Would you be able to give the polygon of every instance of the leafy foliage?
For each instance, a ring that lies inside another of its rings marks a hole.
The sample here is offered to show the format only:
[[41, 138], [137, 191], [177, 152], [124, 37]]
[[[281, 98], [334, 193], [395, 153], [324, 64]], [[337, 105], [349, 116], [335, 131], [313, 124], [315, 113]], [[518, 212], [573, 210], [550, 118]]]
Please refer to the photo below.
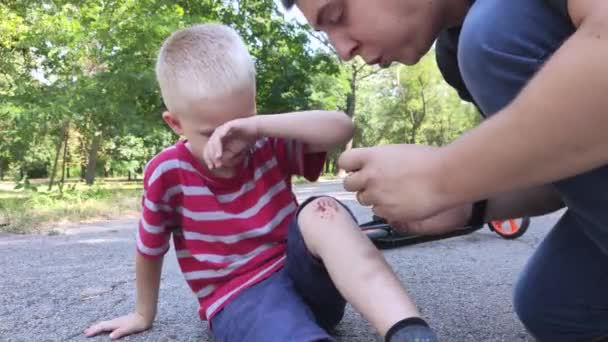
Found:
[[[163, 40], [175, 30], [195, 23], [222, 22], [232, 26], [241, 33], [256, 61], [257, 72], [258, 110], [263, 114], [316, 108], [346, 111], [358, 126], [356, 137], [349, 146], [369, 146], [386, 143], [424, 143], [436, 145], [446, 144], [478, 121], [474, 108], [461, 102], [442, 80], [430, 54], [419, 65], [412, 67], [397, 66], [384, 70], [367, 67], [359, 60], [340, 64], [323, 37], [315, 36], [302, 25], [286, 21], [273, 0], [187, 0], [177, 1], [155, 0], [9, 0], [0, 4], [0, 122], [0, 178], [11, 177], [17, 180], [40, 177], [63, 179], [78, 176], [92, 184], [96, 176], [125, 176], [137, 178], [149, 158], [176, 139], [165, 126], [160, 116], [164, 107], [154, 75], [156, 54]], [[327, 172], [336, 172], [335, 161], [341, 151], [331, 154]]]

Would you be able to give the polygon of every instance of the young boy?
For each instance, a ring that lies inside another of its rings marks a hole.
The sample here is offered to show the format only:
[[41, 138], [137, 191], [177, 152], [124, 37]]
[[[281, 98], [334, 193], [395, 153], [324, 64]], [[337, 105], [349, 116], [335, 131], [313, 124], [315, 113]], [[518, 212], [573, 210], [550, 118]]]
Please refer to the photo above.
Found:
[[108, 330], [112, 339], [150, 329], [155, 318], [163, 256], [169, 248], [169, 240], [172, 235], [179, 264], [188, 284], [198, 299], [200, 319], [208, 321], [215, 341], [334, 341], [328, 332], [342, 320], [346, 298], [389, 341], [435, 341], [432, 334], [380, 253], [362, 233], [346, 207], [330, 197], [312, 198], [298, 206], [289, 181], [293, 175], [300, 175], [311, 181], [317, 180], [323, 168], [326, 151], [350, 140], [353, 129], [351, 121], [344, 113], [316, 111], [259, 116], [255, 115], [255, 73], [252, 59], [239, 35], [227, 26], [216, 24], [203, 24], [180, 30], [167, 39], [160, 51], [156, 69], [162, 95], [168, 110], [162, 117], [175, 133], [186, 138], [155, 156], [146, 167], [144, 181], [143, 212], [137, 235], [136, 273], [137, 295], [135, 313], [97, 324], [84, 331], [88, 337]]

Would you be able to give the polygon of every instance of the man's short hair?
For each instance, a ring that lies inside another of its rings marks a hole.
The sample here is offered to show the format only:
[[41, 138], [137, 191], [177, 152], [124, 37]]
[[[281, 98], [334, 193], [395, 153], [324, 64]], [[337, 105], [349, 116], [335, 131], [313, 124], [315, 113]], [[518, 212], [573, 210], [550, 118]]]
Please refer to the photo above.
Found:
[[255, 69], [254, 62], [248, 51], [246, 46], [239, 34], [234, 29], [222, 24], [209, 23], [191, 26], [174, 32], [163, 44], [159, 52], [156, 67], [156, 74], [160, 87], [162, 96], [168, 110], [177, 114], [181, 111], [186, 111], [187, 106], [203, 99], [221, 98], [235, 91], [251, 87], [255, 88]]
[[287, 9], [289, 9], [295, 5], [296, 0], [282, 0], [282, 2], [283, 6]]

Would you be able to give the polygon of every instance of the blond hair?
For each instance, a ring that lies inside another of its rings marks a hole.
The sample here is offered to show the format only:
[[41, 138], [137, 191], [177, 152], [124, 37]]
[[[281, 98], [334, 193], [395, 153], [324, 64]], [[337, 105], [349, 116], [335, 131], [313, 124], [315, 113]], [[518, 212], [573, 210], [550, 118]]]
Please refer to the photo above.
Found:
[[175, 32], [163, 43], [158, 56], [156, 67], [156, 76], [159, 83], [163, 99], [169, 111], [176, 113], [187, 110], [187, 106], [203, 99], [222, 98], [236, 91], [250, 87], [255, 88], [255, 70], [254, 63], [241, 37], [234, 29], [222, 24], [198, 24]]

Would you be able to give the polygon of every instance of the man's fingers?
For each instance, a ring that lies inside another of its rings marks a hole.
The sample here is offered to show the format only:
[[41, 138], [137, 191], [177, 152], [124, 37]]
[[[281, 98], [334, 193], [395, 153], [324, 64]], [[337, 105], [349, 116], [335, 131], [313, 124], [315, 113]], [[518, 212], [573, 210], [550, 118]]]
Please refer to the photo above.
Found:
[[360, 170], [364, 167], [366, 161], [368, 156], [367, 149], [361, 148], [356, 149], [352, 149], [343, 153], [339, 158], [338, 162], [338, 166], [348, 172], [352, 172]]
[[424, 233], [424, 221], [411, 221], [403, 224], [404, 230], [410, 233], [415, 234], [420, 234]]
[[359, 192], [365, 190], [366, 185], [367, 181], [367, 175], [362, 171], [358, 171], [360, 172], [355, 172], [347, 176], [344, 180], [344, 187], [346, 191], [353, 192]]
[[[380, 206], [373, 206], [372, 208], [372, 212], [377, 216], [388, 220], [388, 214], [384, 209], [384, 207]], [[390, 225], [390, 222], [389, 223]]]
[[363, 206], [367, 207], [372, 206], [374, 205], [374, 201], [373, 203], [369, 190], [365, 191], [361, 191], [357, 192], [356, 198], [359, 203]]

